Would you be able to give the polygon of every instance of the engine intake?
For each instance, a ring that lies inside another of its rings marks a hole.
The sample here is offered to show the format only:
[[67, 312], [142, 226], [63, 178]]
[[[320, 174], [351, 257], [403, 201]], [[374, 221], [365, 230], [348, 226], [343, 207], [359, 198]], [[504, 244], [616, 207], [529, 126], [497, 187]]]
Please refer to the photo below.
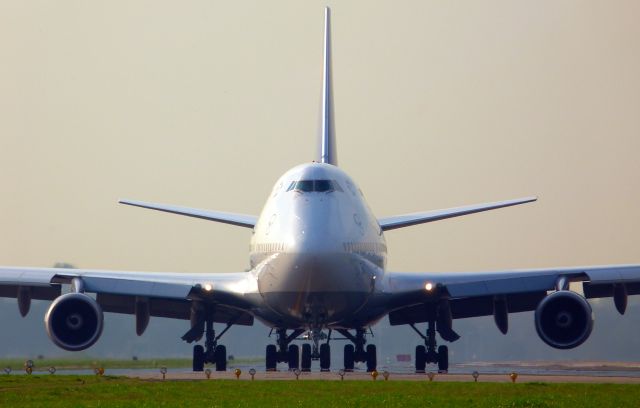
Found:
[[540, 338], [549, 346], [560, 349], [569, 349], [577, 347], [587, 340], [591, 333], [593, 326], [592, 309], [584, 297], [572, 291], [562, 290], [549, 295], [542, 300], [535, 311], [535, 327]]
[[99, 338], [103, 329], [103, 312], [101, 308], [95, 300], [89, 296], [81, 293], [68, 293], [57, 298], [53, 301], [46, 314], [44, 320], [47, 333], [52, 342], [63, 349], [70, 351], [80, 351], [88, 348], [94, 344]]

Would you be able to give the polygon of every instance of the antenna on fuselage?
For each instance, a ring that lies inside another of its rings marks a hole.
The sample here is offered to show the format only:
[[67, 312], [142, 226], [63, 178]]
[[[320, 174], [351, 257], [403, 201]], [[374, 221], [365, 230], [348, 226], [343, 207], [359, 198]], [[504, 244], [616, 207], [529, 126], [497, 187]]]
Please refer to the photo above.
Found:
[[332, 88], [331, 51], [330, 8], [325, 6], [324, 35], [323, 69], [322, 92], [321, 121], [319, 155], [319, 162], [337, 165], [337, 158], [335, 136], [334, 113]]

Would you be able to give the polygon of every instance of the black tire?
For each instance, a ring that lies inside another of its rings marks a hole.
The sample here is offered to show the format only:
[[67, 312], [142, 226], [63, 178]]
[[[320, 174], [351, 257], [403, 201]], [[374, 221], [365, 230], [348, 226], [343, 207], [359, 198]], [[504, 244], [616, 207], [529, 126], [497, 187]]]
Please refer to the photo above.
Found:
[[215, 348], [214, 355], [214, 360], [216, 367], [216, 371], [226, 371], [227, 365], [227, 356], [226, 347], [223, 345], [219, 345]]
[[276, 371], [277, 361], [277, 353], [276, 346], [272, 344], [266, 346], [266, 371]]
[[350, 344], [348, 344], [344, 346], [344, 370], [348, 372], [352, 372], [354, 370], [355, 362], [355, 352], [354, 345]]
[[193, 371], [202, 372], [204, 369], [204, 362], [205, 356], [204, 349], [202, 345], [195, 345], [193, 348]]
[[320, 365], [321, 371], [325, 371], [325, 372], [330, 370], [330, 348], [329, 344], [325, 343], [324, 343], [320, 345]]
[[448, 352], [448, 347], [443, 345], [438, 348], [438, 366], [439, 372], [447, 372], [449, 367]]
[[366, 348], [366, 354], [367, 372], [372, 372], [376, 370], [377, 366], [377, 355], [376, 346], [372, 344], [368, 344]]
[[311, 345], [309, 344], [303, 344], [302, 346], [301, 357], [301, 371], [306, 372], [310, 372], [311, 370]]
[[415, 354], [415, 372], [418, 373], [425, 373], [426, 369], [426, 351], [425, 346], [421, 345], [417, 346], [416, 345]]
[[289, 370], [292, 371], [298, 368], [299, 368], [299, 349], [298, 345], [289, 345], [288, 352], [288, 358]]

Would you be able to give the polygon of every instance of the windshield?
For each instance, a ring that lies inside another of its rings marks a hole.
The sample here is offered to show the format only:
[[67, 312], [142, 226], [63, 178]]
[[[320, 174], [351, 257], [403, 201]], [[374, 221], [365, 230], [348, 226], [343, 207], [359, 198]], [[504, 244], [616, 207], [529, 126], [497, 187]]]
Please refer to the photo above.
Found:
[[287, 190], [287, 191], [310, 192], [322, 192], [343, 191], [339, 184], [334, 180], [300, 180], [298, 181], [292, 181]]

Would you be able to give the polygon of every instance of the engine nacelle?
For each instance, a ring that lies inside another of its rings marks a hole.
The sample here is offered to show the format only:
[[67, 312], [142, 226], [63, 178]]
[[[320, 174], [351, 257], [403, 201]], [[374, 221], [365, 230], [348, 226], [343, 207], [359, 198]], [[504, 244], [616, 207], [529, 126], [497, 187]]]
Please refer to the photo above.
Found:
[[572, 291], [563, 290], [550, 294], [542, 300], [535, 311], [535, 327], [540, 338], [549, 346], [560, 349], [569, 349], [577, 347], [587, 340], [591, 333], [593, 326], [592, 309], [584, 297]]
[[103, 329], [103, 312], [101, 308], [95, 300], [89, 296], [81, 293], [68, 293], [57, 298], [53, 301], [45, 315], [44, 321], [47, 333], [52, 342], [63, 349], [70, 351], [80, 351], [86, 349], [94, 344], [99, 338]]

